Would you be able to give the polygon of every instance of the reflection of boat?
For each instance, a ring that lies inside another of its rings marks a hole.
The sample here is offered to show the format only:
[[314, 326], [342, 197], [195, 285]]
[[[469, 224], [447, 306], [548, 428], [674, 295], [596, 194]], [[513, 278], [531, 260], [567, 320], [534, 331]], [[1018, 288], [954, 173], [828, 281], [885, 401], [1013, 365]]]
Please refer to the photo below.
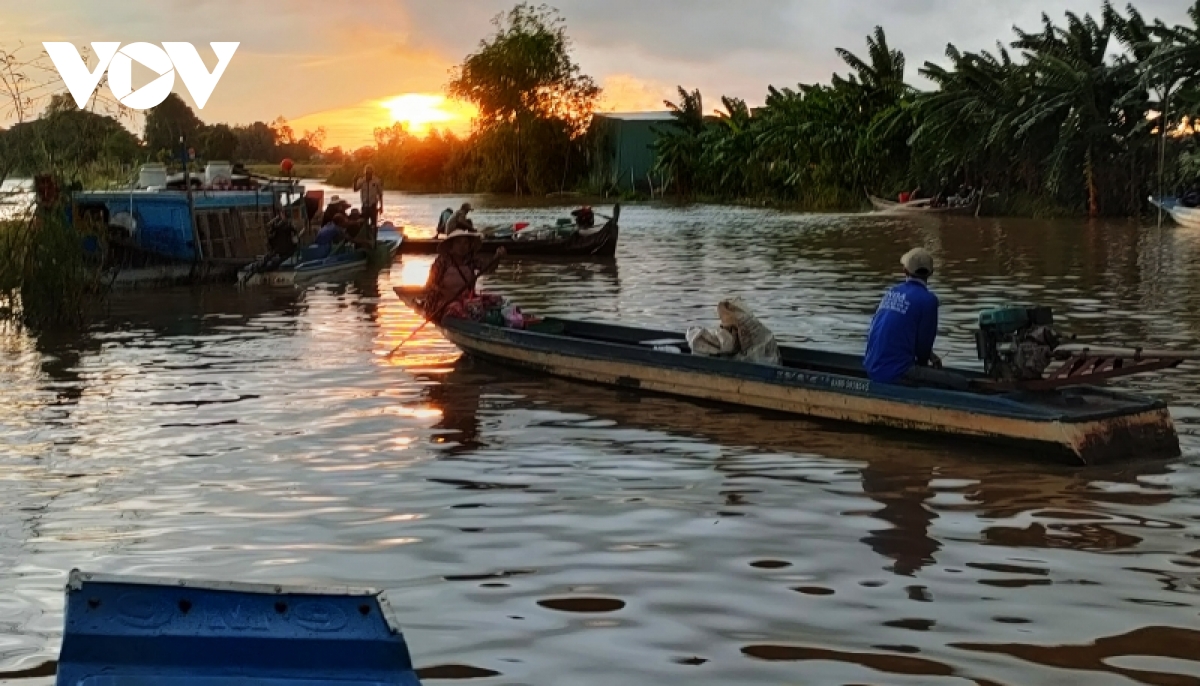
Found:
[[[510, 256], [543, 257], [585, 257], [608, 258], [615, 256], [619, 233], [620, 205], [615, 205], [612, 216], [600, 227], [581, 229], [569, 227], [569, 232], [562, 232], [555, 227], [545, 229], [525, 228], [507, 237], [485, 237], [481, 252], [490, 253], [503, 246]], [[401, 247], [401, 254], [434, 254], [443, 239], [437, 238], [425, 239], [405, 239]], [[546, 235], [539, 238], [539, 232]]]
[[[555, 421], [553, 426], [595, 427], [595, 419], [616, 423], [615, 432], [633, 442], [646, 439], [629, 433], [632, 428], [702, 440], [722, 447], [711, 468], [742, 477], [763, 452], [797, 456], [797, 465], [811, 465], [817, 456], [840, 474], [857, 469], [864, 494], [883, 506], [867, 516], [880, 520], [861, 540], [882, 556], [894, 562], [894, 572], [911, 574], [930, 562], [941, 545], [929, 529], [937, 510], [926, 501], [938, 495], [932, 480], [963, 482], [965, 507], [949, 506], [962, 516], [974, 512], [983, 539], [1011, 546], [1015, 514], [1035, 509], [1073, 511], [1086, 502], [1146, 507], [1171, 501], [1173, 494], [1134, 488], [1095, 489], [1094, 479], [1135, 486], [1144, 478], [1169, 473], [1168, 461], [1150, 461], [1113, 468], [1062, 471], [1006, 460], [1007, 451], [987, 445], [963, 445], [960, 441], [869, 431], [844, 431], [835, 426], [778, 413], [732, 408], [718, 404], [581, 384], [552, 377], [534, 376], [464, 356], [446, 372], [429, 373], [428, 399], [442, 414], [436, 428], [446, 430], [447, 453], [475, 451], [504, 441], [513, 429], [512, 419], [499, 420], [501, 413], [531, 411], [544, 423], [546, 410], [575, 416], [572, 421]], [[1082, 520], [1077, 524], [1064, 522], [1054, 529], [1033, 525], [1019, 530], [1021, 545], [1036, 548], [1063, 546], [1062, 531], [1070, 530], [1076, 549], [1103, 550], [1130, 549], [1130, 534], [1115, 534], [1109, 522]], [[770, 479], [771, 475], [759, 471], [755, 476]], [[1018, 527], [1028, 523], [1020, 516]], [[781, 478], [795, 478], [788, 471]]]
[[231, 684], [235, 683], [292, 684], [388, 684], [396, 686], [420, 686], [407, 645], [385, 596], [376, 590], [183, 580], [85, 574], [72, 570], [67, 584], [63, 639], [57, 667], [57, 684]]
[[973, 198], [965, 205], [937, 207], [929, 207], [932, 199], [928, 198], [901, 203], [868, 195], [869, 200], [876, 211], [881, 213], [898, 214], [936, 214], [969, 215], [975, 214], [981, 200], [981, 194], [976, 193]]
[[239, 275], [239, 283], [248, 286], [266, 285], [271, 286], [289, 286], [342, 276], [365, 269], [370, 266], [389, 264], [403, 240], [380, 240], [374, 248], [368, 250], [345, 247], [330, 254], [322, 256], [322, 250], [316, 246], [310, 246], [299, 251], [276, 268], [264, 271], [256, 271], [256, 265], [247, 266]]
[[1169, 214], [1176, 223], [1183, 227], [1192, 228], [1200, 228], [1200, 208], [1192, 208], [1184, 207], [1178, 200], [1173, 198], [1167, 199], [1157, 199], [1150, 197], [1149, 202], [1160, 209]]
[[[445, 336], [465, 352], [484, 359], [573, 379], [866, 425], [976, 439], [1036, 449], [1038, 455], [1071, 456], [1085, 463], [1179, 454], [1178, 438], [1165, 402], [1085, 385], [1034, 394], [1028, 391], [954, 391], [875, 383], [866, 379], [859, 356], [782, 346], [783, 366], [763, 365], [655, 349], [667, 345], [686, 352], [687, 344], [678, 333], [549, 318], [532, 330], [516, 330], [448, 318], [439, 325]], [[397, 293], [406, 302], [419, 308], [419, 290], [396, 288]], [[962, 372], [973, 381], [986, 382], [984, 374]]]

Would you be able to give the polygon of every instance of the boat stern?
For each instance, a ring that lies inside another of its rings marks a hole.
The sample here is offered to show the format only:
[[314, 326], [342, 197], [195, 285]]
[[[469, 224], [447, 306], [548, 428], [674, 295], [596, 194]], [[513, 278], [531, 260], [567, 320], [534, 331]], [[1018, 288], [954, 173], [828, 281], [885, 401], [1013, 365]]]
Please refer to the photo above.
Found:
[[1085, 464], [1092, 465], [1128, 461], [1132, 459], [1152, 459], [1176, 457], [1181, 452], [1177, 433], [1168, 409], [1164, 406], [1157, 406], [1138, 412], [1089, 421], [1062, 424], [1062, 443]]

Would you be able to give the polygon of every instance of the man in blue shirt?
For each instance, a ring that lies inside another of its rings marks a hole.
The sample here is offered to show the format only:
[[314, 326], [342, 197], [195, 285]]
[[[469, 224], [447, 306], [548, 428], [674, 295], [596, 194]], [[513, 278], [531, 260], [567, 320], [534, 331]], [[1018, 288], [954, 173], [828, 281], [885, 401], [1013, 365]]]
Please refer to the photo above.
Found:
[[885, 294], [873, 319], [868, 337], [864, 366], [871, 380], [879, 383], [935, 386], [965, 391], [969, 381], [963, 376], [941, 369], [941, 359], [932, 352], [938, 325], [938, 298], [928, 290], [927, 282], [934, 270], [933, 258], [925, 249], [917, 248], [903, 255], [901, 262], [907, 277], [904, 282], [893, 287]]

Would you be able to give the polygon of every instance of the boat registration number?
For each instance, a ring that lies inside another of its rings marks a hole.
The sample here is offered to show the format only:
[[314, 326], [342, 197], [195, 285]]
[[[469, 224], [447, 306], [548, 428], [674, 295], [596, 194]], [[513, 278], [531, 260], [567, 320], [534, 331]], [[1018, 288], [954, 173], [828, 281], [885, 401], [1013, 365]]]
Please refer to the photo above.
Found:
[[844, 390], [856, 392], [870, 392], [870, 380], [853, 379], [796, 370], [781, 370], [776, 372], [776, 378], [781, 381], [826, 387], [839, 390]]

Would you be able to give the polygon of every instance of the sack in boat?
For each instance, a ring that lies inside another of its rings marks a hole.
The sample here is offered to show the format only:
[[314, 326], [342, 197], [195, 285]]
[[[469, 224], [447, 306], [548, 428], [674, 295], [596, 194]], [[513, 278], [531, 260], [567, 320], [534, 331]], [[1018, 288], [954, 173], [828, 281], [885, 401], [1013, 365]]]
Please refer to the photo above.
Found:
[[737, 341], [735, 359], [762, 364], [779, 365], [783, 362], [773, 333], [755, 317], [743, 300], [737, 297], [719, 302], [718, 309], [722, 329], [732, 332]]
[[722, 328], [710, 329], [698, 327], [688, 328], [686, 339], [693, 354], [704, 356], [726, 356], [733, 355], [736, 351], [737, 340], [732, 333]]

